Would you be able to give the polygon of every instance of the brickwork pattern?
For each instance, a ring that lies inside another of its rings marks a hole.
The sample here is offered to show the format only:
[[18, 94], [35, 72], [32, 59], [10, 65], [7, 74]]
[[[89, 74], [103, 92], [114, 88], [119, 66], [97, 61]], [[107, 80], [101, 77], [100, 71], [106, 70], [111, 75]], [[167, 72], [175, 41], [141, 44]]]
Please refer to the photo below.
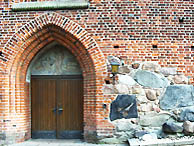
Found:
[[[71, 50], [76, 57], [84, 73], [84, 113], [85, 135], [87, 135], [87, 131], [96, 131], [98, 136], [106, 136], [111, 134], [113, 127], [108, 118], [108, 107], [106, 113], [102, 107], [102, 104], [110, 102], [102, 92], [102, 87], [107, 76], [107, 72], [105, 64], [105, 60], [107, 56], [112, 55], [122, 58], [127, 65], [133, 62], [148, 61], [156, 61], [163, 67], [177, 67], [179, 72], [191, 77], [190, 79], [193, 83], [194, 71], [194, 46], [194, 8], [194, 4], [192, 0], [149, 0], [90, 0], [90, 5], [88, 9], [82, 10], [59, 10], [51, 12], [45, 11], [12, 12], [11, 7], [14, 1], [0, 0], [0, 49], [3, 53], [3, 58], [8, 61], [0, 60], [0, 131], [8, 137], [13, 134], [18, 142], [30, 137], [30, 105], [29, 84], [25, 82], [26, 71], [31, 60], [41, 48], [53, 41], [57, 41]], [[113, 97], [109, 98], [113, 100]]]

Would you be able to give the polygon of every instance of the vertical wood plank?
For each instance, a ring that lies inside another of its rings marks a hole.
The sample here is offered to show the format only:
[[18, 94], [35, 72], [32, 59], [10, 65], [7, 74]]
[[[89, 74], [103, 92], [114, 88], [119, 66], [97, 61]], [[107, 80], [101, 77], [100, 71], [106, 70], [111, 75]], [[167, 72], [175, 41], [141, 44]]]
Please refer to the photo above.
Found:
[[32, 115], [32, 131], [39, 131], [56, 130], [56, 116], [53, 112], [53, 110], [56, 106], [56, 81], [54, 80], [35, 79], [32, 79], [31, 84], [31, 89], [32, 95], [31, 99]]

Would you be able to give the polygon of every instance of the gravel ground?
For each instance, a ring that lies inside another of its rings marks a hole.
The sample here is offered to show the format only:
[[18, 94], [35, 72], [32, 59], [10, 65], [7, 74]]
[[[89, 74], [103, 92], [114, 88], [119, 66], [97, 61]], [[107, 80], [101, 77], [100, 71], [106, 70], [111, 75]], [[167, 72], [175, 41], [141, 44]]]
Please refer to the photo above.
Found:
[[107, 146], [130, 146], [127, 144], [92, 144], [84, 142], [80, 140], [56, 140], [38, 139], [32, 139], [34, 140], [30, 140], [20, 143], [7, 145], [10, 146], [100, 146], [98, 145]]

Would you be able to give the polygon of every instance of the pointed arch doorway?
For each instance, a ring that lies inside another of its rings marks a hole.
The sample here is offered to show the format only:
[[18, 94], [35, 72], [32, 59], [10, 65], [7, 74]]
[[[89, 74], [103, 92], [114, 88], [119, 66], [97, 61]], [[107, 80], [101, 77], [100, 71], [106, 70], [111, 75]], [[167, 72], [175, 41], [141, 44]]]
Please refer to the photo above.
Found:
[[54, 139], [56, 138], [63, 139], [82, 138], [83, 128], [83, 85], [82, 72], [78, 63], [73, 55], [63, 46], [56, 43], [52, 43], [44, 48], [41, 52], [38, 53], [31, 63], [28, 72], [28, 76], [31, 76], [31, 102], [32, 134], [32, 138], [50, 138]]

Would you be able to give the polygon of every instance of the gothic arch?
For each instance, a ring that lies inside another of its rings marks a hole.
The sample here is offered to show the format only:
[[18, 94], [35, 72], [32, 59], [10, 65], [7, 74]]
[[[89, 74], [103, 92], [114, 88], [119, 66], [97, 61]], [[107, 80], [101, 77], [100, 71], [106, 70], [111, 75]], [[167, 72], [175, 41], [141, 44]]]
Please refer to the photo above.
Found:
[[[92, 131], [96, 131], [96, 121], [98, 114], [96, 113], [98, 110], [98, 98], [104, 97], [103, 96], [102, 88], [104, 79], [107, 73], [106, 65], [104, 56], [98, 46], [94, 39], [79, 25], [68, 18], [56, 13], [45, 13], [26, 24], [10, 39], [3, 50], [4, 56], [8, 62], [1, 63], [1, 68], [4, 73], [4, 86], [9, 87], [4, 90], [4, 96], [7, 101], [8, 110], [6, 112], [10, 114], [5, 115], [4, 119], [14, 119], [9, 123], [16, 123], [12, 131], [16, 130], [20, 133], [25, 130], [24, 136], [24, 140], [25, 139], [30, 137], [30, 96], [29, 92], [30, 84], [26, 82], [26, 76], [28, 67], [31, 61], [36, 54], [45, 46], [54, 41], [55, 41], [64, 46], [68, 49], [74, 54], [78, 61], [81, 67], [83, 72], [84, 82], [84, 124], [85, 122], [84, 132]], [[15, 116], [19, 117], [21, 121], [14, 120]], [[3, 126], [6, 127], [7, 123]]]

